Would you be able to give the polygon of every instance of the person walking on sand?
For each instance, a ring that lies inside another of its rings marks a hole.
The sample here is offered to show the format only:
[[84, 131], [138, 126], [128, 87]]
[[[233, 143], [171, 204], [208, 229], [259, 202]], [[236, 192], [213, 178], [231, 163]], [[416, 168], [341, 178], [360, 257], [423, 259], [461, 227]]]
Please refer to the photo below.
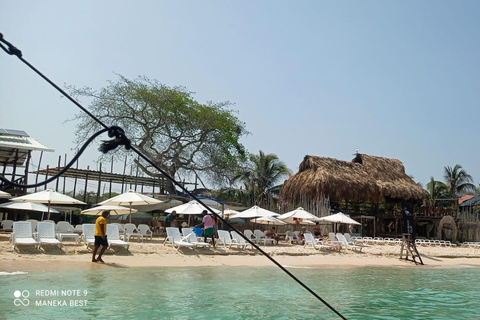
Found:
[[[96, 219], [95, 225], [95, 229], [94, 238], [95, 236], [94, 248], [92, 258], [92, 262], [99, 262], [104, 263], [102, 256], [107, 248], [108, 247], [107, 234], [106, 235], [107, 222], [106, 218], [108, 217], [110, 213], [108, 210], [104, 210], [101, 216]], [[99, 254], [97, 258], [95, 258], [97, 252], [100, 246], [102, 246]]]
[[212, 245], [214, 249], [215, 247], [215, 243], [214, 236], [215, 230], [213, 221], [212, 216], [208, 214], [207, 210], [203, 210], [202, 214], [204, 215], [202, 221], [203, 222], [196, 226], [203, 226], [204, 231], [203, 232], [204, 237], [204, 241], [205, 243], [207, 241], [207, 237], [211, 237], [212, 241]]

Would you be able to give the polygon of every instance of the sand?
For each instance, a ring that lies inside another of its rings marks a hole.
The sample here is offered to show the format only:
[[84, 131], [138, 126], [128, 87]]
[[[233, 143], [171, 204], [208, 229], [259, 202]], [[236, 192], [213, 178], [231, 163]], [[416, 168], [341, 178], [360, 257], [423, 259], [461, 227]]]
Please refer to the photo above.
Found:
[[[55, 247], [49, 247], [39, 250], [28, 248], [21, 248], [19, 252], [14, 250], [8, 240], [9, 234], [0, 234], [0, 272], [44, 272], [58, 270], [111, 268], [146, 267], [158, 266], [162, 267], [229, 266], [264, 266], [275, 265], [270, 260], [256, 250], [248, 249], [244, 251], [234, 248], [229, 249], [220, 246], [215, 249], [184, 249], [178, 252], [168, 244], [163, 246], [163, 237], [156, 237], [152, 240], [144, 240], [144, 242], [132, 241], [128, 251], [123, 249], [107, 250], [104, 256], [105, 264], [91, 262], [91, 252], [82, 245], [77, 245], [72, 241], [65, 241], [62, 250]], [[337, 251], [321, 251], [295, 244], [288, 244], [282, 241], [277, 245], [260, 246], [261, 248], [282, 265], [296, 267], [340, 267], [344, 268], [378, 266], [423, 268], [428, 267], [456, 267], [473, 266], [480, 267], [480, 249], [476, 248], [456, 247], [417, 247], [425, 266], [416, 265], [412, 262], [399, 259], [400, 245], [370, 245], [366, 247], [360, 253], [347, 250]]]

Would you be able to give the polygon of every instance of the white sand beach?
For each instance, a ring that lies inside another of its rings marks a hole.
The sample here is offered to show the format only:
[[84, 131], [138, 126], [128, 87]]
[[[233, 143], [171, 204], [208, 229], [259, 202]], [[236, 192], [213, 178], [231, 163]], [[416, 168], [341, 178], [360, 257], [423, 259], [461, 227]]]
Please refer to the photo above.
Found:
[[[55, 247], [38, 250], [30, 248], [22, 248], [20, 252], [14, 251], [8, 240], [10, 234], [0, 234], [0, 271], [7, 272], [23, 271], [28, 272], [43, 272], [56, 270], [77, 269], [90, 269], [120, 267], [147, 267], [160, 266], [164, 267], [201, 266], [263, 266], [274, 265], [271, 261], [256, 250], [248, 249], [244, 251], [234, 248], [229, 249], [218, 245], [216, 249], [184, 249], [177, 251], [168, 244], [163, 246], [163, 236], [142, 242], [132, 241], [129, 250], [120, 249], [116, 251], [108, 250], [104, 256], [105, 264], [91, 262], [91, 252], [82, 245], [77, 245], [73, 242], [65, 241], [62, 250]], [[336, 251], [320, 251], [294, 244], [288, 244], [282, 241], [277, 245], [260, 246], [262, 249], [284, 266], [307, 267], [338, 267], [345, 268], [374, 266], [419, 267], [452, 267], [473, 266], [480, 267], [480, 249], [476, 248], [456, 247], [417, 247], [425, 266], [417, 266], [412, 262], [399, 259], [400, 245], [370, 245], [364, 248], [361, 253], [348, 250]]]

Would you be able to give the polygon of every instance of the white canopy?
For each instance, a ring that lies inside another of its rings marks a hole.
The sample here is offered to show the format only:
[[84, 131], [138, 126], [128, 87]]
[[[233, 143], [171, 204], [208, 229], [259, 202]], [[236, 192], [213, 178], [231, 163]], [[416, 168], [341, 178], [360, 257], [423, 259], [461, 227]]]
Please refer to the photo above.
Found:
[[251, 222], [262, 224], [273, 225], [283, 225], [287, 223], [272, 216], [265, 216], [263, 217], [256, 218], [251, 220]]
[[[177, 214], [184, 214], [188, 215], [201, 214], [205, 209], [209, 212], [211, 212], [202, 205], [195, 200], [190, 201], [190, 202], [164, 210], [166, 211], [164, 212], [171, 213], [175, 210]], [[210, 207], [207, 208], [209, 208], [214, 212], [218, 214], [222, 212], [221, 211]]]
[[229, 218], [254, 218], [270, 216], [279, 216], [279, 214], [260, 207], [256, 205], [242, 212], [231, 217]]
[[[35, 211], [44, 212], [48, 212], [49, 210], [48, 206], [45, 205], [40, 203], [25, 202], [17, 201], [9, 201], [11, 202], [7, 202], [0, 205], [0, 208], [19, 210]], [[56, 213], [60, 212], [52, 208], [50, 208], [50, 212]]]
[[300, 223], [304, 220], [315, 221], [319, 221], [320, 219], [321, 218], [317, 217], [303, 209], [304, 208], [300, 207], [299, 208], [281, 215], [277, 218], [284, 221], [288, 223], [295, 223], [295, 219], [300, 219]]
[[104, 210], [110, 211], [110, 215], [118, 215], [137, 212], [137, 210], [135, 209], [131, 209], [127, 207], [119, 206], [106, 205], [102, 205], [81, 211], [81, 214], [90, 215], [97, 215], [101, 214]]
[[340, 212], [338, 213], [320, 218], [320, 221], [323, 221], [336, 223], [351, 224], [359, 225], [362, 224], [352, 219], [347, 215], [341, 212]]

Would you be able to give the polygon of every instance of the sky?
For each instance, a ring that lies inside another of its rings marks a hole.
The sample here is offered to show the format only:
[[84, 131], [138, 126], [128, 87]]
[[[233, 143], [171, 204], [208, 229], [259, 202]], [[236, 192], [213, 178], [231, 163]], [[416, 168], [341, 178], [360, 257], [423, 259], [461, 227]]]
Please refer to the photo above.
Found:
[[[145, 75], [168, 86], [185, 86], [200, 103], [230, 101], [251, 134], [241, 140], [249, 152], [258, 154], [259, 150], [275, 154], [295, 173], [305, 154], [350, 161], [357, 148], [360, 153], [398, 159], [404, 164], [407, 173], [425, 185], [430, 179], [443, 180], [443, 167], [459, 164], [473, 176], [476, 185], [480, 181], [479, 150], [475, 142], [479, 134], [480, 58], [480, 1], [284, 1], [280, 0], [250, 1], [172, 1], [0, 1], [0, 33], [23, 52], [23, 57], [60, 86], [69, 85], [99, 89], [118, 79], [117, 73], [130, 79]], [[80, 110], [14, 57], [0, 51], [0, 128], [23, 130], [43, 144], [56, 150], [43, 156], [42, 165], [56, 166], [59, 156], [74, 157], [75, 121], [70, 121]], [[80, 160], [80, 168], [97, 169], [95, 161], [100, 154], [92, 145]], [[115, 171], [120, 172], [122, 164], [115, 164]]]

